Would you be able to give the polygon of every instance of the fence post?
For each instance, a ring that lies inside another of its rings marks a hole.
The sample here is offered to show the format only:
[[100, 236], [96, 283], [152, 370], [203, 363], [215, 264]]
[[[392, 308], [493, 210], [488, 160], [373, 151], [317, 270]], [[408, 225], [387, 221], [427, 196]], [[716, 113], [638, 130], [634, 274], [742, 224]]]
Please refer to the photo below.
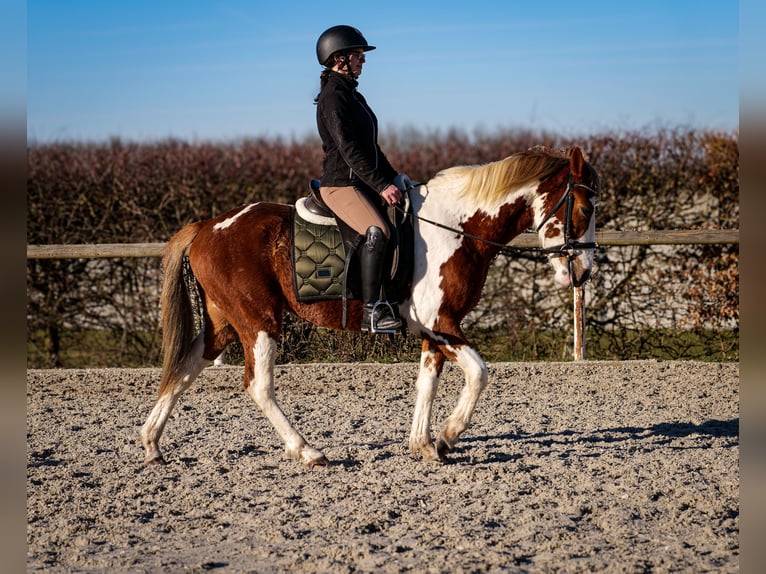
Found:
[[585, 325], [585, 290], [584, 285], [573, 288], [574, 328], [574, 346], [573, 353], [575, 361], [585, 360], [586, 354]]

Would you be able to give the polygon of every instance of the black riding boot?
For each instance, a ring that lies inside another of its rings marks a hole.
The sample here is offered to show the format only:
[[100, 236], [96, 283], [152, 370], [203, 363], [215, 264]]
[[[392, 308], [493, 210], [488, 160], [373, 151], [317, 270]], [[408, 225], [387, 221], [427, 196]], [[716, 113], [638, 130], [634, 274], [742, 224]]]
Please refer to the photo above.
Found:
[[363, 318], [361, 327], [362, 331], [379, 332], [393, 332], [401, 328], [402, 323], [389, 303], [380, 299], [382, 275], [386, 249], [387, 239], [382, 230], [374, 225], [367, 229], [366, 240], [359, 251], [361, 274], [362, 297], [364, 306]]

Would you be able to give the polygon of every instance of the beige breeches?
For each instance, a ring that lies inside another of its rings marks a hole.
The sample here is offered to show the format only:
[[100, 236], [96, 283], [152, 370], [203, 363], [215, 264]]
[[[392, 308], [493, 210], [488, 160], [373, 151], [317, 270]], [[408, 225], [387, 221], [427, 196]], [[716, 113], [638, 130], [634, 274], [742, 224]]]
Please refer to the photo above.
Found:
[[390, 233], [386, 222], [364, 194], [353, 186], [346, 186], [342, 187], [320, 187], [321, 198], [337, 217], [364, 237], [369, 226], [378, 226], [388, 238]]

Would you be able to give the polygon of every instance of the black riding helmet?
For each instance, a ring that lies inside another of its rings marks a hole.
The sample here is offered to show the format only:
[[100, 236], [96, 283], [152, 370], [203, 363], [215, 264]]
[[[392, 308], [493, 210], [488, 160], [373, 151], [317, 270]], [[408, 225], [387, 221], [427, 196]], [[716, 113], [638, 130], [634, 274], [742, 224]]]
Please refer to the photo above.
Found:
[[353, 27], [345, 25], [337, 25], [328, 29], [321, 34], [317, 42], [316, 49], [317, 57], [320, 64], [326, 66], [331, 65], [331, 56], [335, 53], [341, 51], [347, 51], [353, 49], [361, 49], [365, 51], [375, 50], [375, 46], [369, 45], [360, 31]]

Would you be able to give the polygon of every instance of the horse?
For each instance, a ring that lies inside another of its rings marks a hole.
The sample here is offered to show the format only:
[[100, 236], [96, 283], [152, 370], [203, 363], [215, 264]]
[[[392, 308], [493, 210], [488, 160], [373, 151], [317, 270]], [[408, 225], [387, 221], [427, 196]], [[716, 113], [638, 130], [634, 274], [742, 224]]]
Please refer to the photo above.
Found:
[[[468, 427], [479, 398], [488, 383], [488, 367], [461, 330], [461, 321], [478, 302], [491, 261], [511, 239], [529, 228], [537, 230], [540, 244], [554, 271], [554, 281], [564, 287], [579, 286], [590, 277], [595, 243], [595, 206], [600, 177], [577, 145], [565, 151], [537, 146], [491, 163], [445, 168], [425, 183], [411, 185], [408, 193], [414, 218], [414, 265], [410, 290], [397, 301], [408, 330], [422, 339], [409, 447], [414, 458], [443, 462]], [[299, 302], [296, 296], [291, 261], [291, 231], [292, 205], [260, 202], [236, 208], [212, 219], [188, 224], [175, 234], [164, 247], [161, 315], [163, 364], [158, 399], [140, 432], [147, 465], [165, 462], [159, 447], [160, 436], [177, 400], [205, 367], [239, 336], [244, 352], [244, 388], [279, 434], [288, 457], [312, 468], [330, 465], [324, 454], [309, 444], [288, 419], [276, 401], [274, 371], [277, 346], [285, 310], [324, 329], [360, 330], [362, 307], [360, 300]], [[447, 359], [464, 372], [464, 385], [456, 405], [435, 441], [431, 435], [431, 413], [439, 379]], [[183, 277], [185, 257], [196, 282], [204, 324], [196, 334], [192, 300]], [[343, 320], [342, 304], [347, 304], [347, 317]]]

